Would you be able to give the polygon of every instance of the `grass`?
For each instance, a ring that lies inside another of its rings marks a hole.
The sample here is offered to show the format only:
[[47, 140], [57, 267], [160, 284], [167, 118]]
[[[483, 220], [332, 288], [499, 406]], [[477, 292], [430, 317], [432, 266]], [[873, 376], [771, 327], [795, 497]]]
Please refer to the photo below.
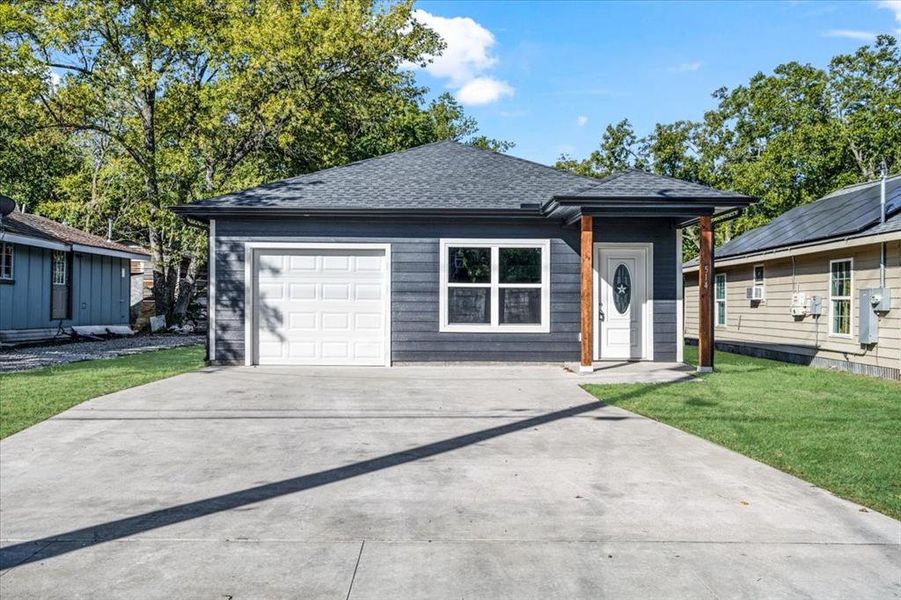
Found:
[[15, 373], [0, 374], [0, 440], [44, 420], [88, 399], [172, 376], [199, 368], [204, 364], [204, 350], [202, 346], [191, 346], [124, 356], [111, 359], [85, 361]]
[[[692, 433], [806, 480], [845, 498], [880, 511], [895, 518], [901, 518], [901, 383], [718, 352], [715, 361], [717, 372], [701, 375], [702, 381], [672, 384], [586, 385], [588, 391], [606, 403], [618, 406]], [[696, 348], [686, 347], [685, 359], [693, 364], [696, 359]]]

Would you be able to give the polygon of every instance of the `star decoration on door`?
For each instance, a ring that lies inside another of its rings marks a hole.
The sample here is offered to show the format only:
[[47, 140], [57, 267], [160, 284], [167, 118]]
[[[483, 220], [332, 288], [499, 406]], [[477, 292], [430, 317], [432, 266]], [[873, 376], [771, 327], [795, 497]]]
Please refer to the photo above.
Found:
[[627, 289], [624, 285], [620, 284], [617, 289], [617, 293], [620, 294], [625, 294]]

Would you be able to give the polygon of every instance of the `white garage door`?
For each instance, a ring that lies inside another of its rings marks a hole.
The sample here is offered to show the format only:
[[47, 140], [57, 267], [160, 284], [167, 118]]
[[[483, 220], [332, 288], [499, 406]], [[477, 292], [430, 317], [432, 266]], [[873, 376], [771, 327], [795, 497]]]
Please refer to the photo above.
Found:
[[254, 303], [254, 325], [256, 332], [256, 363], [262, 365], [386, 365], [388, 274], [387, 258], [384, 250], [361, 249], [311, 250], [257, 250], [256, 255], [256, 297]]

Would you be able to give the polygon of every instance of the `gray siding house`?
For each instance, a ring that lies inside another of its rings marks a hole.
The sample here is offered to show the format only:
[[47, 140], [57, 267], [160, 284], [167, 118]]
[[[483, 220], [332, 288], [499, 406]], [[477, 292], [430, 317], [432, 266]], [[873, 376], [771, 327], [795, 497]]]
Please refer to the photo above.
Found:
[[149, 256], [134, 249], [36, 215], [14, 211], [0, 217], [0, 343], [32, 342], [50, 339], [73, 330], [102, 332], [107, 329], [129, 327], [131, 260], [148, 260]]
[[374, 365], [463, 362], [580, 362], [586, 371], [600, 360], [681, 361], [681, 226], [749, 204], [752, 198], [637, 171], [620, 173], [603, 180], [581, 177], [528, 161], [451, 142], [439, 142], [174, 208], [183, 217], [208, 224], [210, 235], [210, 357], [214, 363], [258, 365]]

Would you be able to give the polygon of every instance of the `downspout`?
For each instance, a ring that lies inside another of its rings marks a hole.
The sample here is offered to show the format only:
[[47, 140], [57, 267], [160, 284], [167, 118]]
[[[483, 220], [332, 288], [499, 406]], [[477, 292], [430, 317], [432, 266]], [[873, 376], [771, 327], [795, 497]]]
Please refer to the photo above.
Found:
[[[882, 167], [882, 175], [880, 185], [880, 224], [884, 224], [886, 219], [886, 189], [887, 169], [886, 164], [883, 160]], [[886, 263], [887, 243], [882, 241], [880, 255], [880, 288], [885, 288], [886, 270]]]

